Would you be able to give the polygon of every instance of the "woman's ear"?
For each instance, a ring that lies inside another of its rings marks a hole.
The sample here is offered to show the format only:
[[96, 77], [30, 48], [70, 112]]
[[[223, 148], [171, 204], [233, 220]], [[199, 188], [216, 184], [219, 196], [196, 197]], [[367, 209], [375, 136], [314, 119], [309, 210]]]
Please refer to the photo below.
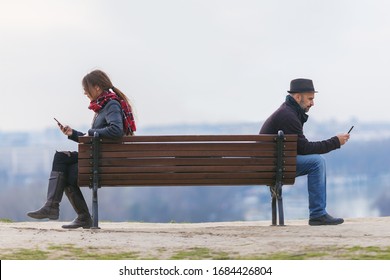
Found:
[[94, 87], [97, 94], [98, 95], [99, 95], [103, 92], [102, 88], [99, 88], [101, 87], [97, 85]]

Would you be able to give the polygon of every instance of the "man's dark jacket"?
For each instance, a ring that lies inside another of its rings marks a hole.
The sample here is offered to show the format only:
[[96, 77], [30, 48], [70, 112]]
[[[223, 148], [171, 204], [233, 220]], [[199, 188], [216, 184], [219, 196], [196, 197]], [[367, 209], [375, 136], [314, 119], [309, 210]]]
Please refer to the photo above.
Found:
[[289, 95], [287, 95], [286, 100], [264, 123], [260, 131], [260, 134], [277, 134], [280, 129], [286, 134], [298, 134], [297, 152], [299, 155], [316, 154], [324, 154], [336, 149], [340, 148], [340, 142], [337, 136], [331, 138], [323, 141], [311, 142], [307, 140], [303, 133], [303, 125], [308, 120], [308, 116], [295, 100]]

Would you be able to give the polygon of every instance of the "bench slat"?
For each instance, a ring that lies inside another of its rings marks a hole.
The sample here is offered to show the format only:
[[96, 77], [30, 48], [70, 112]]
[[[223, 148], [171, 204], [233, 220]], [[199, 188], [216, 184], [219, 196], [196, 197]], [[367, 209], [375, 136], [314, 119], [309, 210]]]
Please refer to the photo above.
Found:
[[[101, 139], [101, 143], [109, 143], [132, 142], [177, 142], [200, 141], [208, 142], [215, 141], [274, 141], [276, 137], [272, 135], [268, 135], [262, 134], [264, 135], [166, 135], [160, 136], [162, 135], [154, 136], [156, 135], [144, 136], [126, 136], [119, 139], [114, 140], [110, 139]], [[91, 143], [93, 138], [92, 136], [84, 136], [79, 138], [79, 143]], [[285, 135], [284, 142], [291, 142], [297, 141], [297, 135]]]
[[[242, 172], [263, 172], [261, 171], [270, 172], [275, 172], [277, 168], [273, 165], [253, 166], [238, 165], [240, 166], [219, 166], [215, 165], [211, 166], [175, 166], [166, 165], [162, 166], [146, 166], [138, 167], [134, 166], [128, 167], [123, 166], [111, 167], [99, 167], [99, 173], [103, 175], [113, 173], [123, 174], [132, 173], [161, 173], [184, 172], [198, 173], [201, 172]], [[92, 172], [91, 167], [79, 167], [79, 174], [91, 174]], [[292, 171], [290, 172], [295, 172], [295, 166], [285, 166], [284, 169], [285, 172]]]
[[101, 154], [102, 157], [111, 158], [119, 158], [123, 157], [127, 158], [132, 157], [222, 157], [227, 155], [230, 157], [244, 157], [267, 156], [274, 156], [276, 152], [272, 151], [258, 151], [254, 150], [246, 151], [238, 151], [232, 150], [227, 153], [226, 151], [182, 151], [171, 150], [167, 151], [145, 151], [123, 152], [108, 152], [102, 151]]
[[[162, 165], [189, 166], [204, 166], [225, 165], [223, 166], [250, 165], [260, 166], [269, 165], [276, 165], [276, 158], [187, 158], [164, 158], [160, 159], [148, 158], [128, 159], [124, 158], [116, 159], [104, 159], [100, 159], [99, 165], [100, 167], [111, 166], [158, 166]], [[88, 158], [79, 160], [79, 167], [92, 167], [92, 160]], [[294, 155], [294, 157], [288, 157], [284, 159], [285, 165], [295, 165], [296, 160]]]
[[[248, 151], [151, 151], [117, 152], [106, 152], [102, 151], [99, 155], [103, 158], [145, 158], [149, 157], [153, 158], [166, 157], [231, 157], [276, 157], [275, 152], [273, 151], [263, 151], [252, 150]], [[91, 158], [91, 155], [88, 153], [80, 153], [78, 158]], [[286, 156], [295, 156], [297, 152], [293, 151], [285, 151], [284, 154]]]
[[[131, 151], [161, 151], [159, 150], [168, 151], [226, 151], [237, 150], [235, 151], [256, 150], [263, 150], [276, 151], [276, 147], [274, 142], [263, 142], [261, 143], [208, 143], [210, 144], [202, 143], [161, 143], [157, 144], [133, 143], [129, 143], [125, 144], [121, 143], [113, 144], [101, 144], [99, 148], [103, 151], [110, 152], [120, 151], [122, 152]], [[90, 152], [92, 149], [91, 145], [86, 144], [80, 146], [79, 152]], [[285, 143], [284, 150], [296, 150], [296, 143], [292, 142], [293, 143]]]
[[[130, 180], [137, 179], [141, 180], [160, 179], [158, 180], [173, 179], [188, 179], [195, 178], [193, 179], [212, 178], [271, 178], [275, 178], [275, 172], [266, 171], [252, 172], [234, 172], [230, 173], [216, 172], [204, 172], [194, 173], [190, 172], [174, 173], [143, 173], [141, 174], [137, 173], [133, 174], [123, 173], [119, 174], [115, 173], [99, 174], [100, 178], [108, 178]], [[290, 173], [295, 177], [295, 173], [291, 172], [284, 173], [284, 177], [288, 177]], [[83, 176], [90, 177], [90, 176], [86, 174], [80, 174], [80, 178], [83, 178]]]
[[[195, 186], [199, 185], [206, 186], [234, 186], [238, 185], [242, 186], [259, 185], [272, 185], [276, 182], [273, 178], [267, 179], [245, 179], [241, 178], [239, 179], [197, 179], [167, 180], [162, 181], [160, 180], [135, 180], [131, 181], [118, 179], [103, 179], [99, 182], [104, 186], [110, 187], [121, 186]], [[83, 179], [79, 181], [79, 186], [89, 186], [91, 181]], [[294, 178], [288, 178], [283, 180], [283, 184], [290, 185], [294, 183]]]
[[[198, 173], [200, 174], [193, 173], [189, 175], [176, 173], [174, 174], [150, 174], [146, 176], [137, 174], [132, 175], [130, 174], [111, 174], [104, 176], [99, 176], [99, 180], [102, 185], [122, 185], [126, 186], [149, 185], [158, 186], [175, 185], [179, 185], [183, 182], [187, 182], [186, 185], [197, 184], [203, 181], [204, 183], [221, 185], [222, 183], [226, 185], [237, 185], [240, 180], [242, 185], [248, 184], [249, 185], [270, 185], [275, 183], [275, 177], [273, 172], [263, 172], [265, 173], [249, 174], [222, 174]], [[90, 176], [86, 174], [80, 174], [79, 179], [80, 186], [90, 186]], [[290, 173], [285, 173], [283, 181], [284, 184], [289, 184], [295, 180], [295, 172], [288, 172]]]

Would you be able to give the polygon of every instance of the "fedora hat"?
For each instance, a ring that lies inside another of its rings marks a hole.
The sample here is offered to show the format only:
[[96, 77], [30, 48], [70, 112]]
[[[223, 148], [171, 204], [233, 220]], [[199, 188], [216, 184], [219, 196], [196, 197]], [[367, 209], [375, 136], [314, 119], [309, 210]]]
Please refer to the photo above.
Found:
[[288, 93], [294, 93], [313, 92], [318, 92], [316, 91], [315, 91], [314, 86], [312, 80], [308, 79], [298, 78], [300, 79], [295, 79], [290, 82], [290, 91], [289, 89]]

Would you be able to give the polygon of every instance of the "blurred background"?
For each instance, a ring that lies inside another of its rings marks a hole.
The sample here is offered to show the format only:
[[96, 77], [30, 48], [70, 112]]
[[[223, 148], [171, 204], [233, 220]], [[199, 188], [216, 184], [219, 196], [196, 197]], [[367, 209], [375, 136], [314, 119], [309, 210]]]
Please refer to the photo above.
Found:
[[[291, 80], [295, 78], [312, 78], [318, 93], [304, 132], [310, 140], [321, 140], [346, 131], [353, 125], [352, 139], [341, 149], [326, 155], [328, 164], [328, 209], [332, 214], [347, 217], [389, 215], [389, 180], [390, 168], [386, 157], [389, 153], [390, 121], [388, 112], [389, 96], [390, 31], [389, 2], [380, 0], [361, 1], [343, 0], [281, 0], [275, 1], [239, 0], [142, 0], [82, 0], [34, 0], [0, 1], [0, 78], [3, 102], [0, 111], [0, 217], [19, 221], [27, 219], [26, 212], [41, 206], [46, 195], [47, 182], [54, 150], [77, 149], [76, 144], [69, 142], [58, 130], [52, 117], [74, 128], [87, 131], [93, 116], [81, 86], [82, 77], [92, 70], [101, 69], [109, 75], [115, 86], [127, 94], [134, 105], [139, 134], [257, 134], [263, 121], [283, 102]], [[270, 215], [269, 192], [265, 187], [231, 187], [189, 188], [139, 188], [101, 189], [100, 194], [101, 218], [111, 220], [168, 221], [212, 221], [268, 219]], [[306, 178], [299, 178], [294, 186], [285, 188], [286, 218], [307, 218]], [[61, 211], [61, 219], [72, 219], [74, 214], [65, 198]], [[84, 189], [88, 201], [90, 192]]]

